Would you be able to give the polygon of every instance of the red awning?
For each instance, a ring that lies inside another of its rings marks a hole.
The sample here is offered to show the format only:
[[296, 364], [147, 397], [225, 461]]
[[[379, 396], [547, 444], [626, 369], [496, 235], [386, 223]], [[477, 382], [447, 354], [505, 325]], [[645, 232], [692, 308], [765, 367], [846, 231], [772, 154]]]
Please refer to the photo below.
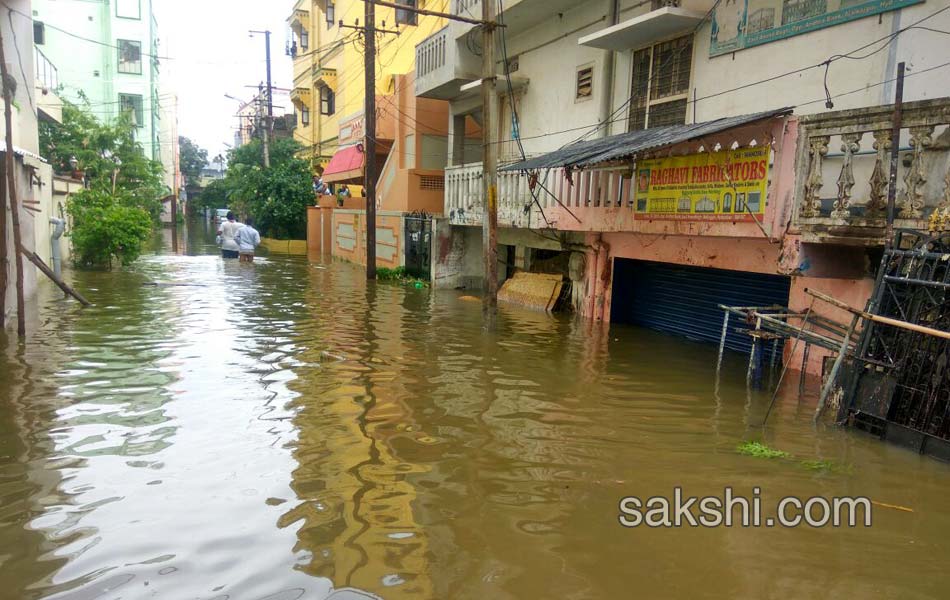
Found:
[[360, 146], [354, 145], [340, 150], [334, 154], [324, 171], [322, 177], [323, 181], [327, 183], [362, 183], [364, 176], [364, 154]]

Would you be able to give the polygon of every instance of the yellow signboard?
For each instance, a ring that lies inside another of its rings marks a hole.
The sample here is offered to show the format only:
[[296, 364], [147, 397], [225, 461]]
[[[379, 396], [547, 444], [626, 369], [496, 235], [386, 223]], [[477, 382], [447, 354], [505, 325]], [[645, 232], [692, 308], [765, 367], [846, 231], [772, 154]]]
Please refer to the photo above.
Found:
[[637, 165], [636, 200], [636, 212], [648, 218], [663, 219], [693, 219], [735, 221], [752, 220], [752, 215], [761, 216], [765, 209], [768, 182], [769, 146], [639, 161]]

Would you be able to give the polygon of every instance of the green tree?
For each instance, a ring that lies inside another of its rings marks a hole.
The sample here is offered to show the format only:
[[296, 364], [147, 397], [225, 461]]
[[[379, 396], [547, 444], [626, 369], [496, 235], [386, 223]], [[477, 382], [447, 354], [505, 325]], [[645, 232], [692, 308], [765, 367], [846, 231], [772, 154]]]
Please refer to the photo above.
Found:
[[212, 181], [194, 197], [190, 201], [190, 205], [196, 209], [215, 209], [228, 207], [230, 191], [227, 180], [222, 179], [217, 179]]
[[72, 218], [71, 232], [74, 261], [81, 266], [101, 266], [110, 264], [114, 259], [126, 265], [136, 259], [161, 214], [162, 200], [169, 192], [162, 182], [163, 168], [159, 162], [148, 159], [139, 143], [135, 141], [136, 128], [130, 114], [122, 114], [112, 122], [104, 123], [92, 115], [87, 103], [81, 106], [64, 100], [62, 123], [40, 122], [40, 149], [49, 159], [55, 171], [60, 173], [78, 171], [82, 173], [87, 187], [71, 197], [66, 210]]
[[200, 180], [202, 171], [209, 163], [207, 150], [201, 148], [187, 137], [179, 136], [179, 159], [181, 172], [185, 175], [189, 184], [197, 184]]
[[223, 187], [227, 189], [228, 207], [241, 214], [253, 216], [262, 235], [279, 239], [306, 239], [306, 209], [314, 201], [311, 170], [308, 163], [295, 155], [303, 148], [298, 142], [288, 139], [277, 139], [270, 146], [270, 168], [264, 168], [262, 142], [255, 140], [229, 152], [228, 168]]

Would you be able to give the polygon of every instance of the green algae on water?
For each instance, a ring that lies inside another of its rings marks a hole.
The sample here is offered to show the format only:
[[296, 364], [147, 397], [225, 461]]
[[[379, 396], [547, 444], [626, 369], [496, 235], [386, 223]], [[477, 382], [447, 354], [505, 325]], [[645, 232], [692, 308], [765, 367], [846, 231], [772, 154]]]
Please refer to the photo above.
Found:
[[780, 458], [789, 458], [791, 455], [787, 452], [774, 449], [760, 442], [752, 441], [746, 441], [738, 446], [737, 449], [741, 455], [742, 454], [759, 458], [773, 459]]

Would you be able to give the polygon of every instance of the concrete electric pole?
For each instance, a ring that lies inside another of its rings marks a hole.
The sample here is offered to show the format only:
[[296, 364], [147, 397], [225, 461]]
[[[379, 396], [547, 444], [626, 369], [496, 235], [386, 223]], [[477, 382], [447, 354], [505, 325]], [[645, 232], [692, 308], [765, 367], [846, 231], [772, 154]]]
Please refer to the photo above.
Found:
[[364, 151], [364, 182], [366, 202], [366, 276], [368, 280], [376, 280], [376, 129], [375, 64], [376, 52], [375, 5], [372, 0], [364, 0], [365, 22], [365, 48], [364, 52], [365, 66]]
[[268, 30], [261, 31], [257, 30], [250, 30], [251, 35], [258, 34], [263, 34], [265, 38], [266, 74], [266, 89], [261, 91], [261, 97], [259, 103], [259, 115], [265, 107], [261, 106], [266, 100], [266, 115], [263, 116], [264, 128], [262, 139], [263, 139], [263, 157], [265, 169], [270, 167], [270, 141], [273, 124], [273, 96], [272, 73], [271, 48], [270, 38], [272, 33]]
[[483, 219], [483, 242], [485, 267], [484, 284], [483, 310], [486, 326], [493, 327], [497, 308], [498, 280], [497, 219], [498, 106], [496, 88], [495, 49], [495, 36], [496, 0], [482, 0], [482, 32], [483, 36], [482, 69], [482, 115], [484, 208]]

